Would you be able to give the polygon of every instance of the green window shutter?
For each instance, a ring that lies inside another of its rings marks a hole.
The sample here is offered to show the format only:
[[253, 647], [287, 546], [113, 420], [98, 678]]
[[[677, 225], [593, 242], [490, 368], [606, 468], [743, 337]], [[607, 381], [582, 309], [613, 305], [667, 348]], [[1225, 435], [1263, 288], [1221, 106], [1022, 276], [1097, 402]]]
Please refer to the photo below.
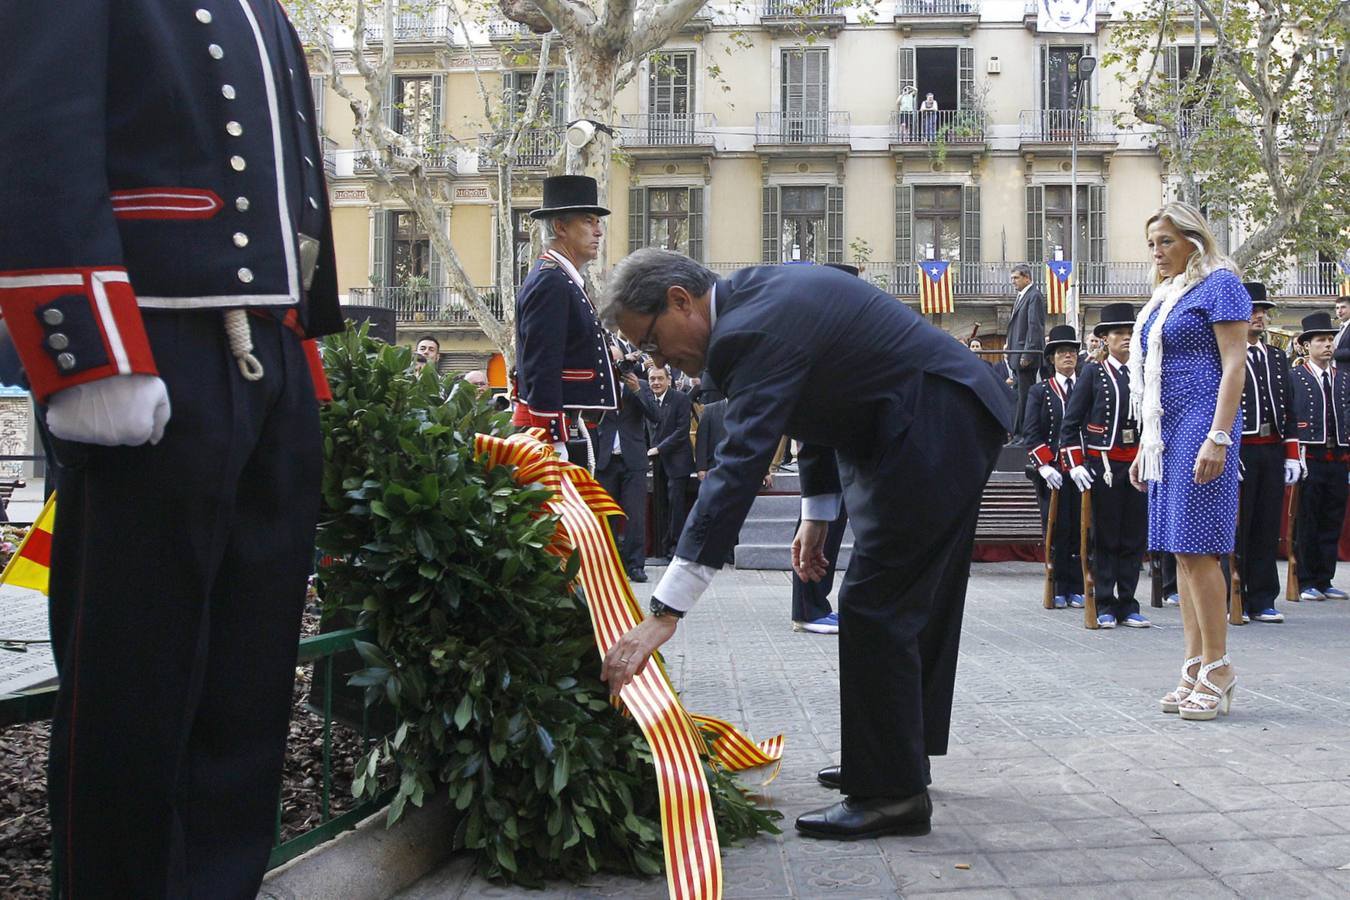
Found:
[[1046, 260], [1044, 244], [1045, 227], [1044, 216], [1044, 187], [1039, 185], [1026, 186], [1026, 248], [1027, 262], [1031, 265], [1033, 273], [1039, 271], [1038, 267], [1044, 266]]
[[324, 126], [324, 121], [326, 93], [325, 89], [326, 83], [324, 76], [310, 76], [310, 85], [314, 103], [315, 129], [322, 133]]
[[391, 73], [386, 84], [383, 98], [384, 110], [384, 122], [387, 127], [393, 128], [398, 119], [397, 111], [395, 107], [398, 98], [397, 91], [399, 78]]
[[638, 187], [629, 187], [628, 236], [628, 249], [630, 253], [636, 250], [646, 246], [646, 221], [645, 210], [646, 192], [644, 188]]
[[1093, 184], [1088, 186], [1088, 204], [1089, 208], [1088, 231], [1089, 238], [1088, 257], [1091, 262], [1102, 263], [1106, 261], [1105, 247], [1106, 237], [1105, 198], [1105, 185]]
[[974, 47], [958, 47], [958, 70], [959, 74], [958, 109], [970, 109], [975, 103], [974, 76]]
[[386, 286], [386, 231], [389, 212], [377, 208], [373, 214], [372, 223], [371, 258], [370, 263], [371, 281], [374, 286]]
[[445, 121], [444, 106], [444, 96], [445, 76], [441, 74], [432, 76], [432, 91], [431, 104], [433, 112], [433, 119], [431, 125], [431, 133], [435, 135], [443, 134]]
[[979, 267], [975, 265], [981, 261], [981, 226], [980, 187], [976, 185], [965, 185], [962, 190], [963, 204], [962, 221], [961, 262], [963, 267], [967, 264], [972, 264], [966, 278], [967, 282], [973, 282]]
[[704, 212], [705, 192], [703, 187], [696, 187], [689, 190], [689, 254], [692, 259], [701, 263], [706, 262], [704, 244]]
[[907, 87], [916, 88], [916, 56], [914, 47], [900, 47], [899, 53], [897, 96]]
[[1036, 108], [1043, 110], [1050, 108], [1049, 59], [1049, 45], [1042, 43], [1038, 49], [1038, 56], [1039, 74], [1038, 85], [1039, 101]]
[[501, 122], [508, 127], [520, 117], [521, 109], [518, 109], [518, 103], [524, 104], [518, 100], [516, 95], [517, 85], [516, 73], [507, 71], [502, 74], [501, 114]]
[[906, 184], [895, 185], [895, 246], [896, 290], [898, 294], [912, 293], [917, 288], [913, 242], [913, 186]]
[[781, 263], [779, 198], [779, 190], [777, 186], [767, 186], [762, 189], [762, 263]]
[[1163, 64], [1165, 86], [1170, 90], [1176, 90], [1179, 86], [1179, 49], [1175, 46], [1164, 47]]
[[826, 262], [844, 263], [844, 187], [840, 185], [831, 185], [826, 188], [827, 192], [826, 251]]
[[[431, 288], [445, 287], [444, 263], [433, 241], [430, 245], [428, 271], [428, 281]], [[446, 234], [445, 225], [445, 214], [443, 210], [437, 210], [435, 214], [435, 220], [430, 226], [433, 231], [437, 231], [442, 235]]]

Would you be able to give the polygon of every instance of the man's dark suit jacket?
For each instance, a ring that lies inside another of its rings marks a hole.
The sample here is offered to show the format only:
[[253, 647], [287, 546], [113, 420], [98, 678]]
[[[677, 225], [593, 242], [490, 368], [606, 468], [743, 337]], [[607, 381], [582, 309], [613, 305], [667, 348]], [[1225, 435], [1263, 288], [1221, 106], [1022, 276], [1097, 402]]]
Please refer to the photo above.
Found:
[[694, 462], [690, 436], [692, 401], [689, 395], [672, 387], [658, 400], [652, 394], [652, 403], [659, 410], [660, 419], [653, 436], [652, 445], [657, 448], [667, 477], [675, 478], [688, 477], [694, 470]]
[[1015, 376], [1025, 361], [1034, 372], [1042, 364], [1045, 339], [1046, 301], [1039, 287], [1032, 283], [1020, 301], [1015, 303], [1008, 327], [1005, 349], [1012, 351], [1026, 351], [1020, 356], [1011, 354], [1006, 357], [1008, 370]]
[[649, 447], [647, 440], [646, 423], [650, 422], [654, 426], [659, 422], [653, 395], [645, 383], [640, 383], [640, 391], [635, 393], [620, 381], [622, 396], [620, 408], [617, 412], [607, 412], [596, 429], [596, 443], [595, 450], [597, 471], [608, 465], [612, 454], [615, 431], [618, 432], [622, 460], [626, 469], [633, 471], [645, 471], [648, 465], [647, 451]]
[[[967, 387], [1005, 430], [1012, 426], [1012, 407], [1004, 386], [983, 361], [890, 295], [857, 278], [829, 267], [763, 267], [744, 269], [715, 285], [716, 318], [706, 355], [706, 369], [729, 401], [724, 422], [728, 436], [689, 516], [677, 550], [677, 556], [716, 568], [727, 557], [783, 433], [825, 451], [802, 454], [800, 472], [803, 496], [839, 493], [842, 487], [829, 451], [860, 461], [882, 453], [911, 428], [924, 428], [925, 422], [916, 418], [924, 376], [936, 376]], [[962, 447], [951, 447], [951, 464], [955, 473], [962, 464]], [[913, 514], [902, 508], [903, 486], [897, 484], [897, 516]]]
[[718, 449], [726, 436], [725, 417], [727, 401], [723, 399], [712, 403], [705, 404], [699, 421], [694, 448], [696, 471], [708, 471], [716, 466], [718, 458]]
[[1333, 353], [1333, 357], [1336, 362], [1342, 365], [1350, 363], [1350, 327], [1341, 326], [1341, 330], [1337, 336]]

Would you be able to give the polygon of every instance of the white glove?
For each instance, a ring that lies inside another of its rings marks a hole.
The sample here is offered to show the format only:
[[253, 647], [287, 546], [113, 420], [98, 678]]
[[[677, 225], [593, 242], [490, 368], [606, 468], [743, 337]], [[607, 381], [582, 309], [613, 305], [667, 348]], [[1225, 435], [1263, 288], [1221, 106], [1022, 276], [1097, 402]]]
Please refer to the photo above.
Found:
[[52, 434], [63, 440], [107, 446], [157, 444], [161, 439], [170, 416], [170, 402], [165, 384], [158, 376], [139, 374], [114, 376], [66, 388], [51, 395], [47, 411], [47, 424]]
[[1286, 459], [1284, 462], [1284, 484], [1288, 486], [1297, 483], [1302, 477], [1302, 470], [1299, 460], [1295, 459]]
[[1063, 475], [1054, 467], [1047, 464], [1039, 467], [1038, 472], [1046, 483], [1052, 490], [1056, 490], [1060, 488], [1063, 482]]
[[552, 445], [561, 461], [569, 461], [569, 458], [565, 442], [553, 442]]
[[1085, 492], [1090, 490], [1093, 482], [1093, 477], [1090, 471], [1083, 465], [1074, 466], [1070, 471], [1070, 477], [1079, 490]]

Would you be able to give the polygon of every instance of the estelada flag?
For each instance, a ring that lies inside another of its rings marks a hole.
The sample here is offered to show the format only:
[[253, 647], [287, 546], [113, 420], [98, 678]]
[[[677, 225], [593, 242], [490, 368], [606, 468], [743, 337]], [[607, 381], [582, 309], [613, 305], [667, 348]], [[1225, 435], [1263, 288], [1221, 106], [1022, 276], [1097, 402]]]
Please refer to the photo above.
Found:
[[50, 559], [55, 512], [55, 492], [45, 504], [38, 518], [32, 525], [28, 533], [0, 575], [0, 583], [33, 589], [48, 594]]
[[1338, 264], [1340, 269], [1341, 277], [1339, 288], [1339, 296], [1343, 298], [1350, 298], [1350, 251], [1347, 251], [1347, 255], [1340, 260]]
[[1046, 262], [1047, 284], [1047, 314], [1064, 314], [1067, 303], [1067, 296], [1072, 280], [1073, 262], [1064, 260], [1051, 260]]
[[926, 260], [916, 263], [920, 273], [919, 282], [920, 307], [923, 314], [928, 315], [954, 311], [954, 299], [951, 273], [948, 261], [934, 260]]

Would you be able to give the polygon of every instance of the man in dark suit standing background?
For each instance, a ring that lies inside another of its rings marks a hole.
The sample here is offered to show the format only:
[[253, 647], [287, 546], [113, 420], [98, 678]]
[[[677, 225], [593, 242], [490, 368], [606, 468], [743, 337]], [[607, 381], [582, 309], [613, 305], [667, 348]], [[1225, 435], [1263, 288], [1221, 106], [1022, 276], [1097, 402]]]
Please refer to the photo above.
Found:
[[692, 402], [688, 394], [671, 388], [671, 374], [665, 366], [656, 366], [649, 371], [649, 381], [658, 419], [652, 431], [651, 446], [647, 453], [653, 460], [654, 521], [656, 525], [655, 552], [659, 557], [668, 558], [672, 557], [684, 523], [687, 509], [686, 498], [690, 476], [695, 469], [690, 433]]
[[987, 365], [889, 295], [858, 279], [825, 267], [753, 267], [718, 282], [713, 272], [677, 253], [646, 248], [629, 255], [612, 273], [604, 316], [658, 362], [709, 374], [728, 399], [725, 441], [686, 524], [675, 558], [653, 595], [649, 618], [619, 639], [607, 653], [602, 675], [616, 694], [635, 676], [705, 590], [736, 537], [783, 433], [804, 442], [800, 462], [803, 522], [793, 543], [793, 566], [805, 579], [821, 578], [826, 564], [823, 548], [828, 527], [845, 495], [856, 542], [840, 598], [841, 765], [817, 773], [823, 784], [843, 790], [846, 800], [798, 818], [796, 828], [811, 838], [852, 839], [895, 833], [924, 834], [931, 825], [927, 755], [946, 753], [962, 614], [980, 498], [1013, 417], [1003, 388]]
[[1013, 433], [1015, 440], [1024, 442], [1024, 416], [1027, 394], [1039, 376], [1045, 340], [1046, 304], [1043, 294], [1033, 282], [1030, 266], [1018, 263], [1012, 270], [1011, 277], [1014, 287], [1018, 291], [1008, 328], [1005, 350], [1013, 352], [1006, 355], [1006, 366], [1011, 384], [1015, 385], [1017, 392]]
[[[659, 421], [650, 389], [640, 381], [634, 371], [621, 377], [621, 401], [618, 411], [605, 413], [596, 430], [596, 477], [600, 484], [621, 506], [626, 520], [620, 553], [629, 579], [639, 583], [646, 582], [645, 561], [648, 454], [647, 423], [655, 424]], [[638, 364], [637, 354], [629, 354], [629, 366]], [[617, 347], [613, 351], [619, 363], [622, 359]]]

